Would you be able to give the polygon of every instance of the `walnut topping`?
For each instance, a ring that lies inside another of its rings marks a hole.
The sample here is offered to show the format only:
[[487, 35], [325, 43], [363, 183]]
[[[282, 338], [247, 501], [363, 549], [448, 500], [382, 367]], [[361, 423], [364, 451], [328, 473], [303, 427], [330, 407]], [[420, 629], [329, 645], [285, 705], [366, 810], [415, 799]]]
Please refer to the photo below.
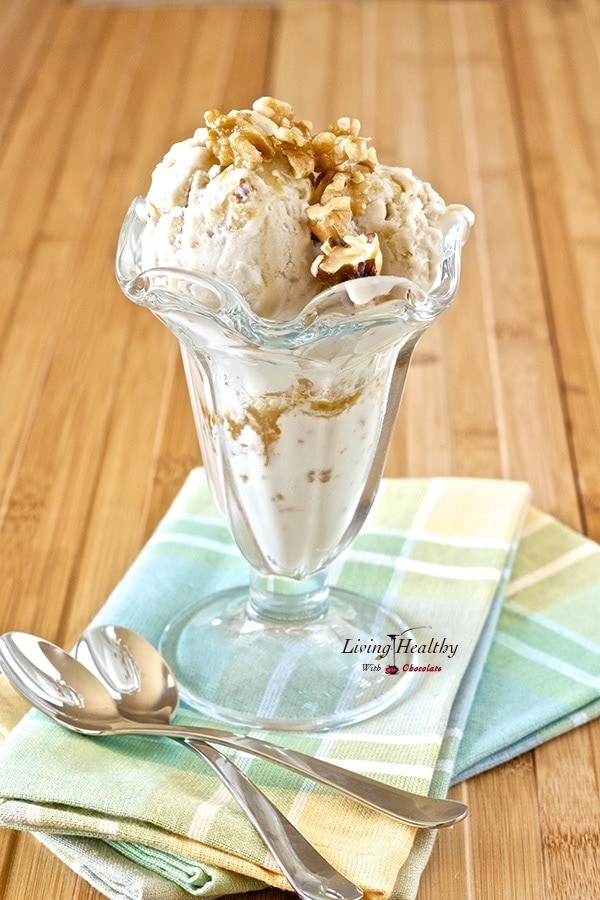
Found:
[[[334, 284], [346, 279], [378, 274], [381, 270], [381, 254], [377, 237], [372, 234], [358, 234], [355, 222], [366, 210], [368, 203], [366, 175], [374, 170], [377, 164], [376, 150], [369, 146], [369, 140], [360, 134], [359, 119], [344, 117], [332, 123], [327, 130], [314, 135], [311, 122], [307, 120], [295, 121], [291, 105], [270, 97], [263, 97], [254, 102], [251, 110], [234, 110], [224, 115], [212, 109], [205, 114], [206, 146], [221, 169], [229, 166], [257, 170], [265, 160], [288, 166], [296, 178], [311, 178], [313, 185], [312, 201], [306, 212], [308, 225], [313, 235], [321, 244], [321, 252], [311, 267], [312, 275], [326, 284]], [[241, 181], [235, 198], [242, 203], [248, 198], [247, 186]]]
[[330, 237], [341, 237], [354, 232], [354, 218], [360, 216], [365, 211], [368, 201], [365, 190], [366, 184], [364, 174], [358, 170], [351, 173], [329, 173], [319, 181], [313, 195], [313, 204], [307, 208], [308, 222], [312, 232], [322, 243]]
[[377, 275], [381, 272], [382, 262], [382, 256], [377, 235], [373, 233], [356, 235], [346, 234], [343, 239], [336, 237], [330, 237], [321, 245], [321, 253], [314, 261], [311, 267], [312, 274], [325, 284], [333, 285], [346, 280]]
[[253, 103], [253, 109], [258, 112], [277, 122], [281, 122], [285, 119], [291, 121], [293, 117], [293, 110], [290, 104], [268, 96], [265, 96], [260, 98]]
[[315, 168], [317, 172], [323, 172], [334, 171], [338, 172], [349, 171], [358, 166], [362, 166], [371, 172], [377, 164], [377, 156], [374, 148], [368, 146], [368, 139], [360, 135], [360, 123], [358, 119], [340, 118], [330, 126], [328, 130], [314, 136], [312, 143], [315, 156]]
[[375, 235], [356, 234], [355, 221], [366, 209], [368, 203], [365, 174], [374, 170], [378, 160], [374, 148], [368, 147], [368, 140], [360, 135], [360, 123], [357, 119], [341, 118], [326, 131], [314, 136], [315, 171], [320, 173], [313, 196], [313, 202], [306, 212], [311, 232], [322, 242], [321, 252], [311, 267], [312, 274], [323, 283], [332, 285], [348, 279], [378, 274], [381, 270], [382, 260], [378, 239]]
[[291, 107], [287, 104], [265, 96], [255, 102], [251, 110], [233, 110], [227, 114], [222, 114], [215, 110], [208, 111], [204, 117], [207, 128], [206, 144], [223, 168], [230, 165], [255, 170], [266, 160], [272, 159], [279, 154], [288, 161], [296, 177], [306, 177], [313, 171], [314, 161], [310, 147], [311, 123], [305, 120], [293, 121]]
[[332, 197], [325, 202], [319, 202], [307, 208], [307, 219], [312, 232], [322, 243], [330, 238], [341, 238], [352, 231], [352, 213], [350, 196], [340, 194]]

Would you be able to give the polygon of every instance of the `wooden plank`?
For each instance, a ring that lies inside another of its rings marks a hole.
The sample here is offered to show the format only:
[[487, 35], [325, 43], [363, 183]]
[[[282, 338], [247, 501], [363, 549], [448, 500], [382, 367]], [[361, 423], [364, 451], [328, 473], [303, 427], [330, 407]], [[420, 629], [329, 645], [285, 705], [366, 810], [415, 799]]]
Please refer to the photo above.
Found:
[[[102, 421], [102, 403], [110, 402], [110, 368], [90, 351], [98, 334], [119, 341], [122, 326], [104, 304], [98, 304], [96, 318], [90, 315], [90, 283], [101, 292], [103, 283], [112, 275], [78, 269], [81, 235], [75, 232], [77, 225], [83, 234], [93, 207], [94, 179], [104, 172], [93, 153], [86, 158], [89, 118], [83, 113], [71, 126], [65, 145], [70, 149], [62, 155], [62, 171], [51, 171], [56, 207], [42, 208], [29, 224], [38, 236], [33, 245], [27, 279], [14, 320], [14, 329], [51, 335], [54, 342], [44, 374], [43, 388], [28, 408], [28, 393], [20, 396], [27, 427], [22, 430], [19, 453], [15, 455], [2, 528], [3, 553], [0, 560], [8, 599], [1, 613], [16, 622], [27, 616], [24, 624], [44, 626], [46, 635], [57, 634], [61, 602], [86, 516], [85, 495], [93, 486], [94, 460], [102, 450], [102, 431], [88, 426]], [[93, 17], [103, 35], [95, 34], [97, 59], [112, 68], [125, 53], [129, 43], [130, 26], [137, 22], [127, 13], [120, 35], [106, 26], [108, 20], [98, 14]], [[105, 135], [111, 128], [110, 108], [118, 109], [119, 82], [115, 80], [112, 96], [101, 79], [93, 78], [77, 98], [85, 111], [86, 98], [96, 110]], [[68, 207], [70, 181], [78, 195], [85, 186], [90, 205], [82, 205], [74, 222], [63, 224], [59, 211]], [[76, 34], [81, 10], [70, 6], [64, 17]], [[74, 45], [57, 42], [55, 51], [62, 56], [67, 46], [75, 71]], [[58, 591], [52, 604], [38, 602], [46, 591]], [[52, 268], [54, 256], [61, 265], [61, 274]], [[54, 81], [58, 104], [62, 85]], [[20, 381], [15, 381], [15, 398], [18, 403]], [[76, 513], [70, 522], [68, 518], [69, 504]], [[109, 258], [99, 260], [102, 268], [109, 265]], [[18, 343], [11, 358], [19, 359]], [[79, 56], [88, 58], [83, 44]], [[5, 344], [12, 345], [12, 329]], [[40, 328], [40, 308], [45, 315]], [[119, 374], [112, 368], [112, 380]], [[51, 611], [46, 622], [45, 610]], [[87, 172], [87, 182], [80, 173]]]
[[[597, 540], [600, 536], [600, 474], [597, 463], [600, 434], [600, 266], [600, 192], [597, 179], [600, 168], [600, 99], [597, 88], [600, 78], [597, 14], [588, 6], [586, 14], [579, 3], [570, 5], [539, 2], [507, 6], [507, 27], [514, 50], [511, 56], [523, 130], [523, 137], [538, 232], [539, 246], [546, 272], [546, 290], [569, 428], [571, 445], [577, 474], [581, 509], [586, 531]], [[588, 31], [593, 20], [596, 24], [595, 32]]]
[[[465, 252], [462, 285], [454, 306], [442, 321], [434, 352], [443, 362], [436, 387], [447, 409], [450, 473], [476, 476], [524, 478], [534, 482], [540, 477], [531, 465], [531, 455], [521, 457], [515, 437], [522, 437], [522, 417], [518, 405], [523, 396], [513, 388], [514, 373], [506, 368], [516, 335], [515, 328], [503, 332], [502, 319], [519, 315], [520, 298], [503, 284], [500, 239], [513, 240], [506, 252], [511, 253], [513, 277], [532, 284], [539, 322], [543, 321], [543, 302], [536, 282], [537, 270], [526, 206], [526, 193], [521, 180], [508, 85], [504, 80], [501, 53], [502, 37], [492, 5], [483, 3], [446, 5], [444, 15], [432, 5], [426, 5], [422, 30], [432, 42], [417, 64], [429, 77], [419, 99], [428, 111], [428, 152], [435, 179], [449, 199], [466, 201], [476, 211], [476, 224]], [[533, 837], [525, 841], [518, 823], [532, 823], [535, 818], [536, 787], [532, 766], [519, 772], [518, 790], [509, 803], [489, 805], [494, 775], [472, 780], [464, 787], [471, 811], [460, 850], [449, 867], [443, 834], [439, 836], [419, 892], [426, 898], [439, 897], [450, 872], [460, 871], [462, 884], [455, 887], [455, 896], [496, 898], [520, 895], [541, 898], [541, 855]], [[519, 334], [525, 359], [532, 359], [532, 377], [539, 381], [540, 361], [530, 323], [524, 320]], [[426, 383], [416, 400], [417, 410], [429, 409]], [[554, 408], [559, 448], [562, 424], [559, 404]], [[414, 442], [427, 440], [426, 431], [410, 430]], [[542, 428], [535, 415], [527, 422], [530, 429]], [[436, 473], [436, 461], [430, 457], [427, 475]], [[535, 386], [531, 384], [524, 390], [529, 399]], [[416, 72], [406, 77], [408, 84], [416, 81]]]
[[46, 45], [59, 18], [62, 0], [3, 0], [0, 10], [0, 83], [2, 87], [0, 94], [0, 148], [10, 127], [12, 118], [35, 76], [36, 69], [40, 65]]
[[472, 120], [472, 157], [469, 161], [469, 171], [479, 195], [475, 207], [480, 216], [475, 234], [480, 264], [486, 274], [481, 285], [481, 298], [485, 308], [491, 365], [495, 368], [496, 418], [499, 428], [505, 476], [526, 480], [532, 485], [533, 501], [546, 510], [576, 525], [578, 521], [577, 499], [572, 480], [565, 476], [571, 465], [551, 338], [547, 325], [543, 278], [536, 250], [534, 225], [528, 207], [528, 186], [523, 180], [523, 160], [520, 153], [518, 120], [514, 118], [512, 86], [503, 69], [502, 47], [506, 36], [485, 21], [493, 11], [485, 4], [454, 5], [450, 7], [457, 54], [470, 76], [462, 86], [461, 97]]
[[[177, 349], [167, 333], [152, 317], [130, 304], [118, 289], [112, 272], [118, 230], [129, 201], [148, 183], [154, 161], [161, 156], [170, 142], [171, 117], [156, 116], [156, 109], [177, 109], [186, 67], [185, 54], [181, 53], [182, 38], [188, 42], [199, 12], [189, 9], [169, 15], [149, 11], [144, 17], [146, 34], [126, 84], [120, 124], [107, 151], [107, 163], [92, 221], [82, 250], [80, 270], [74, 285], [75, 294], [84, 298], [86, 283], [93, 283], [94, 315], [87, 330], [94, 347], [94, 375], [86, 381], [97, 381], [85, 399], [86, 419], [95, 421], [90, 443], [90, 461], [93, 477], [85, 508], [86, 528], [80, 539], [80, 549], [69, 583], [69, 592], [64, 601], [66, 641], [80, 633], [120, 577], [138, 549], [148, 498], [148, 485], [163, 403], [163, 394]], [[102, 121], [95, 121], [92, 140], [102, 143]], [[123, 36], [131, 35], [131, 22], [122, 21]]]
[[[0, 211], [0, 236], [3, 256], [28, 255], [33, 237], [32, 224], [39, 221], [51, 201], [57, 173], [62, 165], [65, 149], [75, 152], [68, 142], [69, 129], [77, 115], [78, 103], [87, 83], [92, 79], [97, 51], [108, 21], [105, 11], [98, 10], [83, 12], [80, 7], [74, 6], [66, 9], [48, 43], [48, 48], [40, 62], [34, 83], [25, 98], [11, 129], [10, 137], [5, 140], [0, 173], [0, 185], [3, 201]], [[66, 217], [62, 220], [64, 229], [78, 227]], [[77, 50], [83, 46], [89, 47], [87, 55]]]
[[549, 742], [536, 750], [535, 759], [538, 786], [540, 827], [544, 858], [546, 895], [552, 897], [587, 897], [591, 888], [595, 891], [600, 883], [600, 839], [598, 787], [599, 776], [600, 720], [566, 734], [559, 740]]
[[[408, 436], [408, 472], [419, 475], [448, 474], [495, 477], [503, 473], [502, 436], [499, 430], [494, 341], [488, 338], [489, 325], [485, 303], [487, 247], [479, 219], [483, 212], [483, 197], [471, 146], [477, 141], [468, 104], [469, 90], [465, 62], [448, 36], [452, 34], [452, 20], [448, 4], [416, 4], [420, 18], [398, 23], [397, 42], [404, 33], [404, 45], [395, 51], [400, 65], [396, 101], [388, 99], [392, 109], [400, 109], [400, 118], [393, 118], [393, 132], [401, 137], [409, 165], [434, 185], [449, 202], [464, 202], [476, 212], [476, 225], [464, 251], [461, 284], [454, 305], [424, 338], [410, 375], [400, 425]], [[416, 100], [407, 99], [401, 85], [417, 83]], [[391, 39], [383, 14], [381, 29], [386, 41]], [[494, 21], [487, 15], [484, 25], [494, 34]]]
[[[465, 822], [458, 827], [443, 830], [438, 836], [429, 862], [421, 879], [418, 894], [418, 900], [438, 900], [443, 897], [469, 900], [474, 896], [472, 886], [473, 872], [470, 864], [473, 821]], [[450, 789], [448, 796], [471, 806], [471, 792], [469, 784], [464, 783]]]
[[508, 897], [526, 897], [530, 900], [544, 900], [548, 896], [545, 891], [542, 856], [540, 851], [538, 813], [535, 795], [535, 774], [532, 754], [525, 754], [502, 766], [491, 770], [474, 779], [469, 794], [471, 805], [474, 867], [473, 872], [472, 895], [475, 899], [484, 896], [493, 900], [503, 900]]
[[20, 836], [17, 832], [5, 829], [0, 830], [0, 890], [3, 896], [8, 896], [7, 889], [7, 882], [12, 866], [13, 868], [17, 842]]
[[[0, 879], [0, 887], [4, 887], [3, 897], [7, 900], [31, 900], [35, 897], [64, 898], [69, 897], [93, 900], [102, 900], [102, 895], [85, 884], [85, 892], [80, 895], [78, 891], [78, 885], [81, 881], [75, 873], [51, 854], [49, 850], [28, 834], [19, 834], [16, 843], [11, 869], [6, 873], [5, 886]], [[28, 877], [23, 877], [25, 872]]]
[[[33, 423], [39, 403], [43, 402], [44, 386], [53, 352], [62, 327], [62, 317], [69, 304], [69, 286], [66, 280], [72, 270], [83, 228], [82, 218], [58, 216], [59, 228], [51, 227], [53, 203], [60, 207], [65, 197], [60, 195], [60, 168], [64, 163], [66, 146], [73, 158], [79, 147], [71, 147], [67, 138], [86, 84], [90, 79], [90, 59], [86, 53], [75, 51], [82, 41], [96, 53], [106, 21], [103, 13], [83, 18], [74, 6], [61, 21], [38, 73], [39, 84], [35, 84], [13, 126], [10, 139], [6, 139], [0, 174], [0, 187], [4, 200], [0, 210], [0, 265], [2, 272], [3, 302], [0, 306], [0, 378], [5, 388], [0, 394], [0, 417], [3, 429], [0, 451], [0, 519], [16, 477], [16, 464]], [[105, 87], [96, 99], [99, 114], [109, 123], [112, 97]], [[21, 501], [27, 506], [31, 501], [31, 492]], [[98, 167], [94, 159], [87, 172], [93, 172]], [[87, 187], [80, 180], [77, 185], [83, 192]], [[48, 108], [53, 108], [53, 115], [48, 117]], [[127, 52], [122, 44], [120, 54]]]
[[[600, 170], [600, 101], [596, 87], [600, 81], [600, 22], [597, 5], [580, 2], [568, 5], [539, 2], [507, 5], [505, 12], [515, 90], [522, 127], [522, 138], [540, 255], [546, 272], [547, 305], [555, 346], [582, 517], [577, 521], [594, 539], [600, 536], [600, 478], [597, 465], [600, 430], [599, 324], [600, 268], [600, 194], [597, 175]], [[548, 896], [586, 896], [591, 886], [600, 883], [598, 864], [598, 761], [600, 757], [600, 730], [596, 722], [537, 749], [535, 755], [546, 888]]]

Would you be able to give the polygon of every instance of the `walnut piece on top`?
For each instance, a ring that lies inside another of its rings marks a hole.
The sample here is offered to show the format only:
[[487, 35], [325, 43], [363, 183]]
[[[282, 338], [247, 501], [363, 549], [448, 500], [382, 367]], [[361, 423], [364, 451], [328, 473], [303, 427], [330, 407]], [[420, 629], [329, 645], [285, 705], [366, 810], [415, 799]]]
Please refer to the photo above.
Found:
[[266, 96], [255, 101], [251, 110], [233, 110], [225, 115], [210, 109], [204, 116], [207, 132], [206, 143], [221, 167], [233, 166], [255, 170], [266, 160], [272, 160], [278, 155], [286, 158], [297, 178], [306, 177], [313, 172], [314, 160], [310, 144], [312, 125], [308, 120], [294, 121], [291, 106]]
[[326, 240], [321, 247], [321, 252], [314, 261], [311, 267], [312, 274], [322, 282], [328, 285], [334, 285], [347, 280], [376, 275], [381, 272], [382, 258], [378, 237], [373, 233], [368, 234], [348, 235], [343, 239], [332, 237]]
[[375, 150], [360, 133], [359, 119], [344, 117], [331, 124], [327, 130], [313, 134], [311, 121], [294, 119], [291, 105], [270, 97], [263, 97], [254, 102], [251, 110], [233, 110], [225, 115], [210, 109], [204, 116], [206, 127], [206, 146], [222, 169], [229, 166], [256, 170], [266, 161], [288, 163], [296, 178], [311, 178], [313, 185], [313, 198], [306, 211], [307, 224], [315, 238], [321, 242], [321, 252], [310, 269], [315, 278], [326, 284], [334, 284], [349, 278], [363, 277], [380, 273], [382, 262], [378, 239], [372, 234], [360, 234], [354, 221], [365, 211], [368, 201], [365, 191], [365, 173], [373, 172], [378, 162]]

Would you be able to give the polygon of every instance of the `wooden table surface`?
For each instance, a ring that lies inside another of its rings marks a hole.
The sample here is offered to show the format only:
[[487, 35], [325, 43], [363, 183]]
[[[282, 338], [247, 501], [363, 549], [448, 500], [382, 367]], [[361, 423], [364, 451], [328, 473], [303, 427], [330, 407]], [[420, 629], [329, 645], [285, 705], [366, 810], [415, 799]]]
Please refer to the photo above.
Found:
[[[267, 92], [286, 100], [321, 129], [339, 115], [357, 115], [377, 147], [381, 161], [410, 166], [450, 200], [472, 206], [478, 218], [466, 251], [458, 301], [418, 346], [387, 467], [387, 475], [460, 475], [524, 479], [531, 483], [535, 505], [600, 541], [600, 6], [597, 0], [393, 0], [334, 2], [303, 0], [260, 5], [123, 6], [62, 0], [1, 0], [0, 14], [0, 631], [23, 628], [70, 646], [129, 565], [193, 465], [200, 462], [176, 341], [155, 319], [123, 298], [112, 275], [116, 238], [129, 199], [147, 189], [151, 168], [173, 142], [191, 135], [206, 108], [244, 107]], [[463, 824], [440, 834], [418, 900], [585, 900], [600, 897], [599, 853], [600, 722], [596, 721], [457, 788], [451, 794], [470, 803], [470, 816]], [[91, 900], [100, 896], [28, 835], [0, 834], [0, 896], [6, 900]]]

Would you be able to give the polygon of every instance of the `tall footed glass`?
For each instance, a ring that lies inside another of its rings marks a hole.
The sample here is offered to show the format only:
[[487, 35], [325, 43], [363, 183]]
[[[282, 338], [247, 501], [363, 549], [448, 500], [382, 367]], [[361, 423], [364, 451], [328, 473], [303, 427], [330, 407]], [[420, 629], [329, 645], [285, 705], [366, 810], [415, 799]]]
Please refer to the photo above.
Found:
[[198, 272], [161, 268], [142, 271], [140, 242], [145, 223], [142, 197], [131, 205], [120, 235], [116, 277], [128, 298], [150, 309], [179, 339], [205, 469], [213, 496], [250, 568], [248, 584], [206, 597], [198, 584], [198, 602], [182, 611], [164, 633], [161, 648], [177, 675], [183, 698], [196, 709], [228, 723], [283, 730], [315, 730], [362, 720], [392, 704], [407, 688], [409, 675], [381, 669], [365, 671], [353, 649], [356, 639], [386, 643], [411, 626], [396, 611], [369, 598], [369, 584], [359, 596], [329, 585], [328, 568], [359, 532], [377, 492], [411, 356], [420, 336], [452, 301], [459, 281], [460, 253], [470, 225], [463, 208], [450, 209], [444, 222], [445, 252], [434, 287], [427, 293], [405, 278], [375, 276], [349, 281], [322, 292], [291, 322], [260, 320], [233, 286]]

